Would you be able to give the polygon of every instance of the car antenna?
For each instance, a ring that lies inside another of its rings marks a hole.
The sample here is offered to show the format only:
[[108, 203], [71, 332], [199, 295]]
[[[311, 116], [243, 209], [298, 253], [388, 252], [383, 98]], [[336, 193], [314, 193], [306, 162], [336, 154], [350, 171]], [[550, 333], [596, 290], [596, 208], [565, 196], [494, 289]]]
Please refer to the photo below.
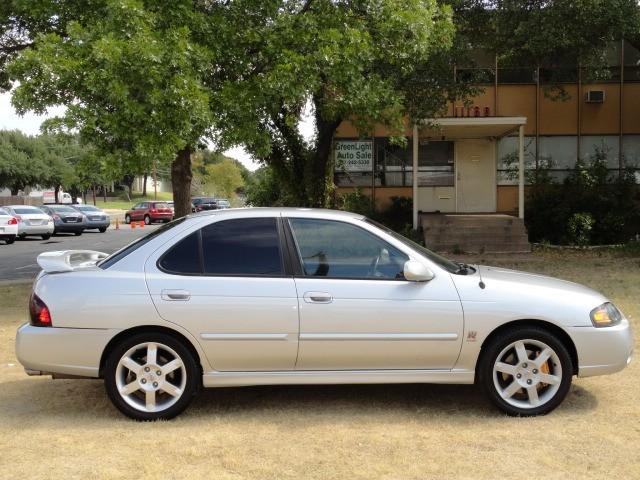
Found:
[[485, 283], [484, 283], [482, 278], [481, 269], [480, 265], [478, 265], [478, 271], [480, 280], [478, 285], [479, 285], [480, 288], [483, 289], [486, 287]]

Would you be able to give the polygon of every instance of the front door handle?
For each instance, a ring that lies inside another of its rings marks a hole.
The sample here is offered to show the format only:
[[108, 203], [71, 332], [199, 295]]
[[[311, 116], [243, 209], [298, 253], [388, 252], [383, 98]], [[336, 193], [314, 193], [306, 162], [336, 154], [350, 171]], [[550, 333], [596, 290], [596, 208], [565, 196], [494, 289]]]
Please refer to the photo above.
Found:
[[330, 303], [333, 301], [333, 297], [329, 293], [325, 292], [306, 292], [303, 296], [305, 302], [310, 303]]
[[161, 299], [168, 301], [188, 301], [190, 298], [190, 293], [185, 290], [174, 290], [166, 289], [161, 291]]

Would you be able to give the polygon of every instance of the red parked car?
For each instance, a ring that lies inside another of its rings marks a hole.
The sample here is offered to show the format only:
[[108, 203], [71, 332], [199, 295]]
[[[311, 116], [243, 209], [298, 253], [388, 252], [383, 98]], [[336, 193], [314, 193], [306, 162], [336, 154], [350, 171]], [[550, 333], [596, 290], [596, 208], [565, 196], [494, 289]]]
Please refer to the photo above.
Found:
[[146, 225], [150, 224], [155, 221], [170, 222], [173, 218], [174, 214], [169, 205], [165, 202], [159, 202], [150, 201], [137, 204], [125, 213], [125, 223], [129, 223], [132, 221], [139, 221], [143, 220]]

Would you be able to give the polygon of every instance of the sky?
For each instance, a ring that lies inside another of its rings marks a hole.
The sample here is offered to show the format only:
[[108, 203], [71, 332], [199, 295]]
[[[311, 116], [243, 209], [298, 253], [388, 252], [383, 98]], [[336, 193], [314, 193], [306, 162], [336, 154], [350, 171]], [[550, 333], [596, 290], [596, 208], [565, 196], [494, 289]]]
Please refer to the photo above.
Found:
[[[19, 116], [11, 104], [9, 93], [2, 93], [0, 96], [0, 129], [17, 129], [28, 135], [37, 135], [40, 131], [40, 125], [46, 119], [54, 116], [63, 114], [65, 109], [63, 106], [54, 107], [49, 110], [46, 115], [39, 116], [32, 113], [28, 113], [23, 116]], [[237, 159], [247, 168], [252, 171], [260, 166], [241, 146], [230, 149], [224, 152], [225, 155]], [[303, 119], [300, 124], [299, 128], [304, 137], [308, 139], [313, 135], [314, 129], [312, 116], [308, 105], [303, 115]]]

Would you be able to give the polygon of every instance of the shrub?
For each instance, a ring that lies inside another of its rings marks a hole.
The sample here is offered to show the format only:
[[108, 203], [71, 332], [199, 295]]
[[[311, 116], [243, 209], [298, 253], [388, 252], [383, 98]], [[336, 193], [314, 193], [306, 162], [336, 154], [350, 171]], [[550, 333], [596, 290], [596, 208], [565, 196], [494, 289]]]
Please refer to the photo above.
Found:
[[570, 216], [567, 225], [567, 240], [572, 244], [582, 246], [590, 245], [591, 232], [594, 224], [594, 220], [591, 214], [582, 212], [578, 213], [575, 213]]
[[354, 191], [338, 195], [336, 199], [336, 205], [338, 209], [364, 215], [369, 217], [373, 216], [374, 210], [370, 196], [364, 194], [360, 188], [356, 188]]

